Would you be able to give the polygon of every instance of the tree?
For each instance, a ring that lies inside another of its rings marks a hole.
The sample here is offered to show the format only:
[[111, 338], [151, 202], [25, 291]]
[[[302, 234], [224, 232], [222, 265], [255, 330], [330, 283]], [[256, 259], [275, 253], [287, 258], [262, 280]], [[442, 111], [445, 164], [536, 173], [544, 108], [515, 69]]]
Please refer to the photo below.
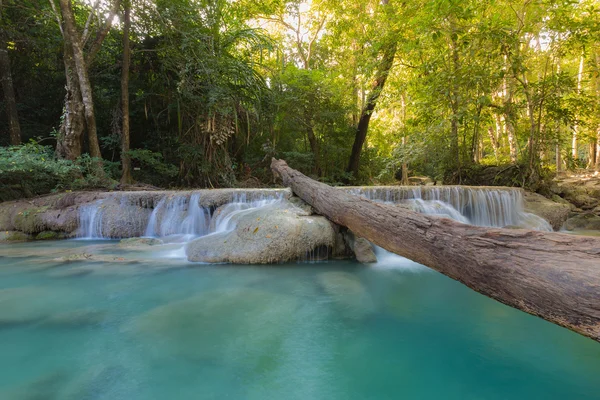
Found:
[[[19, 145], [21, 142], [21, 133], [14, 90], [9, 56], [7, 46], [8, 39], [5, 34], [6, 30], [2, 27], [0, 30], [0, 78], [4, 95], [5, 107], [9, 125], [9, 129], [10, 143], [13, 145]], [[3, 7], [2, 0], [0, 0], [0, 24], [5, 23], [3, 16]]]
[[[359, 170], [360, 158], [361, 154], [367, 135], [370, 121], [378, 100], [384, 87], [393, 64], [397, 49], [397, 39], [392, 31], [387, 38], [387, 40], [382, 46], [382, 56], [379, 62], [372, 86], [361, 112], [356, 129], [354, 141], [347, 169], [347, 172], [352, 174], [353, 178], [357, 179]], [[389, 0], [383, 0], [382, 4], [385, 9], [385, 14], [393, 14], [392, 5], [389, 4]]]
[[64, 158], [73, 160], [81, 155], [84, 128], [87, 129], [90, 155], [97, 158], [101, 159], [101, 153], [98, 138], [92, 88], [88, 70], [108, 33], [117, 10], [121, 0], [114, 0], [113, 7], [103, 25], [99, 27], [96, 36], [89, 49], [87, 59], [84, 54], [84, 46], [91, 35], [90, 26], [95, 14], [99, 14], [98, 8], [100, 3], [96, 2], [89, 14], [82, 35], [78, 33], [71, 0], [59, 0], [59, 12], [56, 8], [54, 0], [49, 0], [52, 7], [62, 35], [64, 40], [64, 59], [67, 91], [63, 118], [57, 143], [57, 154]]
[[122, 127], [121, 134], [122, 135], [121, 148], [122, 173], [121, 184], [131, 184], [133, 180], [131, 174], [131, 161], [129, 153], [130, 148], [129, 91], [130, 49], [130, 36], [131, 19], [130, 15], [131, 11], [131, 7], [130, 0], [125, 0], [123, 4], [123, 56], [121, 82]]

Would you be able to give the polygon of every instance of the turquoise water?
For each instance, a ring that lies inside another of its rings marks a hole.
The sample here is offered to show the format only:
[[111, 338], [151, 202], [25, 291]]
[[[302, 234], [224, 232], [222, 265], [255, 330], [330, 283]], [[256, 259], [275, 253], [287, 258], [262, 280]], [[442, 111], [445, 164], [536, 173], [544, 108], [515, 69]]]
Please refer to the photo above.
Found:
[[[172, 251], [154, 254], [119, 250], [114, 242], [69, 241], [48, 243], [0, 245], [0, 380], [0, 400], [11, 399], [401, 399], [600, 399], [600, 344], [559, 327], [486, 298], [437, 273], [398, 257], [388, 257], [383, 265], [368, 268], [348, 261], [270, 266], [193, 265], [173, 257]], [[66, 262], [58, 259], [74, 252], [85, 252], [91, 260]]]

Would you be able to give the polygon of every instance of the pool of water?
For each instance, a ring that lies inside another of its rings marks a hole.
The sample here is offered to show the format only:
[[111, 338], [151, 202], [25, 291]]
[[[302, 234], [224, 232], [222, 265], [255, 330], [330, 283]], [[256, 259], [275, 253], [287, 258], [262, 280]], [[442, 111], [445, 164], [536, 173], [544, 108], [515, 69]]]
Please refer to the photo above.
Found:
[[[119, 250], [115, 242], [66, 241], [45, 243], [0, 245], [0, 399], [128, 399], [454, 399], [598, 399], [600, 395], [600, 344], [547, 322], [508, 307], [472, 291], [446, 277], [399, 257], [389, 255], [372, 268], [348, 261], [268, 266], [195, 265], [172, 256], [172, 248], [159, 253]], [[83, 252], [85, 261], [68, 255]]]

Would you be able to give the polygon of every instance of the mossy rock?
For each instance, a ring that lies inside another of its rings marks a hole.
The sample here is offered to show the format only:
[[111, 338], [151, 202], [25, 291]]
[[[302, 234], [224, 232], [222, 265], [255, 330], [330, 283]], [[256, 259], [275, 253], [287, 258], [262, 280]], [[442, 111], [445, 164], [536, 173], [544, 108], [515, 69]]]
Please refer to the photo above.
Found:
[[3, 231], [5, 232], [0, 232], [0, 242], [7, 241], [24, 241], [31, 240], [32, 236], [20, 231]]
[[600, 217], [592, 213], [583, 213], [570, 218], [566, 222], [566, 228], [569, 230], [596, 230], [600, 231]]
[[57, 240], [62, 239], [65, 237], [64, 236], [57, 232], [51, 231], [45, 231], [40, 233], [34, 238], [37, 240]]

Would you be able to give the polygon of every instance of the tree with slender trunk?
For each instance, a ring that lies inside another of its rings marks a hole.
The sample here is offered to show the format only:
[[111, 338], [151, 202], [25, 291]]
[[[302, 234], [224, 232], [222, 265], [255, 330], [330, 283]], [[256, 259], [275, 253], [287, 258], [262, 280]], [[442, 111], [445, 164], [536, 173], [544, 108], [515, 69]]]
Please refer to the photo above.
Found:
[[[579, 123], [577, 120], [578, 117], [576, 116], [572, 134], [572, 154], [573, 160], [577, 161], [579, 155], [578, 151], [579, 139]], [[583, 51], [579, 61], [579, 65], [577, 77], [577, 95], [581, 94], [583, 73], [584, 65], [584, 56]]]
[[[397, 49], [397, 38], [393, 37], [389, 37], [387, 42], [383, 47], [383, 55], [379, 63], [373, 84], [361, 112], [356, 129], [354, 141], [348, 165], [346, 171], [351, 174], [354, 180], [358, 177], [361, 153], [366, 139], [371, 118], [393, 65]], [[391, 13], [391, 6], [388, 0], [383, 0], [382, 4], [385, 8], [387, 13]]]
[[[596, 88], [596, 100], [599, 111], [600, 111], [600, 43], [596, 43], [595, 58], [596, 68], [594, 78], [595, 76]], [[598, 121], [596, 131], [596, 158], [595, 169], [600, 172], [600, 121]]]
[[122, 125], [121, 136], [121, 151], [122, 171], [121, 184], [131, 184], [133, 181], [131, 174], [131, 162], [129, 154], [130, 144], [129, 104], [129, 85], [130, 63], [130, 38], [129, 38], [131, 22], [130, 14], [131, 8], [130, 0], [125, 0], [123, 5], [124, 9], [123, 16], [123, 56], [121, 82]]
[[[4, 100], [6, 112], [8, 120], [10, 140], [10, 145], [19, 145], [21, 142], [21, 133], [16, 103], [16, 99], [14, 90], [9, 57], [7, 46], [7, 38], [5, 34], [5, 29], [0, 28], [0, 78], [4, 95]], [[1, 0], [0, 1], [0, 24], [4, 23], [2, 16], [3, 5]]]

